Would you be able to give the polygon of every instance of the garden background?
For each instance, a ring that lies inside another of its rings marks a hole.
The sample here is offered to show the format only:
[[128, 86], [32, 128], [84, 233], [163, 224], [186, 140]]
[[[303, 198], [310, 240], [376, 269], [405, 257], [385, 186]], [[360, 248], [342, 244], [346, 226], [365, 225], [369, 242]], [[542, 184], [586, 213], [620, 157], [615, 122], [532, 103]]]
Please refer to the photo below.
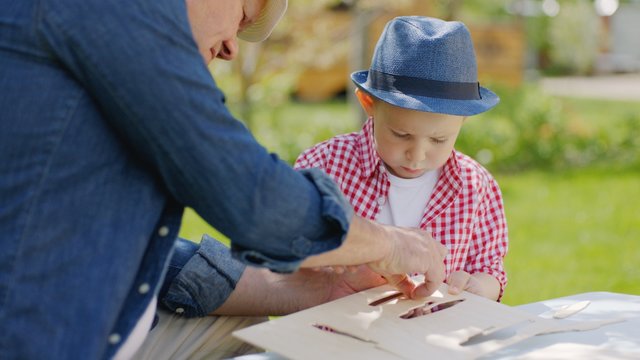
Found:
[[[404, 11], [422, 11], [418, 14], [462, 20], [471, 25], [498, 24], [518, 27], [523, 51], [521, 73], [516, 81], [504, 82], [497, 76], [483, 78], [483, 63], [479, 60], [481, 81], [501, 97], [501, 104], [487, 113], [470, 118], [464, 126], [455, 148], [477, 159], [494, 174], [502, 189], [509, 229], [509, 252], [505, 261], [509, 280], [503, 301], [511, 306], [583, 292], [604, 291], [640, 294], [640, 79], [637, 68], [612, 68], [611, 23], [616, 15], [602, 15], [595, 10], [593, 0], [555, 1], [419, 1], [401, 0], [392, 8], [384, 1], [313, 1], [295, 0], [270, 41], [259, 45], [241, 44], [241, 57], [230, 63], [214, 62], [211, 70], [220, 86], [225, 90], [230, 108], [237, 117], [243, 120], [263, 145], [291, 164], [302, 150], [336, 134], [358, 130], [363, 120], [361, 111], [350, 102], [352, 88], [347, 87], [320, 99], [300, 99], [301, 84], [310, 85], [309, 68], [321, 74], [336, 72], [338, 57], [345, 54], [352, 68], [367, 68], [370, 49], [363, 43], [370, 43], [365, 33], [376, 31], [366, 27], [377, 19], [400, 14]], [[550, 76], [575, 77], [593, 81], [584, 83], [597, 87], [598, 79], [606, 76], [614, 81], [638, 80], [618, 99], [604, 87], [585, 96], [578, 91], [560, 97], [555, 90], [559, 82], [545, 82]], [[203, 233], [209, 233], [224, 241], [229, 241], [187, 208], [180, 236], [198, 242]], [[331, 32], [331, 16], [348, 17], [349, 28], [336, 34]], [[621, 1], [616, 11], [640, 11], [640, 2]], [[557, 13], [546, 14], [543, 6], [558, 5]], [[539, 6], [539, 11], [524, 12], [524, 4]], [[339, 68], [338, 72], [347, 82], [349, 69]], [[319, 27], [309, 26], [312, 17]], [[364, 55], [354, 55], [354, 48]]]

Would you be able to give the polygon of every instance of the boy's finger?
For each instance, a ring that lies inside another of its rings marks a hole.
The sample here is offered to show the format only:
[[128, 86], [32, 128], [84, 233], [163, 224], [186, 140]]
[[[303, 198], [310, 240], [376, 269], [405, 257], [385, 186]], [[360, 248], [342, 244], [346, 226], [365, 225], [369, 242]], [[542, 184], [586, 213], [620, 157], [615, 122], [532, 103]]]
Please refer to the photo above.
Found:
[[449, 294], [456, 295], [461, 293], [465, 289], [470, 278], [470, 274], [466, 272], [462, 271], [458, 271], [451, 274], [448, 280], [449, 289], [448, 290]]

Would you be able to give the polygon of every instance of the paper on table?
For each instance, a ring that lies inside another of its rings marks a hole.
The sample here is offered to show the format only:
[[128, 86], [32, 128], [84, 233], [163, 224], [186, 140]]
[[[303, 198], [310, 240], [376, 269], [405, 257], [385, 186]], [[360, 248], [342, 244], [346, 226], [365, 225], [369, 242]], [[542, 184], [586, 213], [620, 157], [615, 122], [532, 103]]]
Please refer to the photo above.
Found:
[[[474, 335], [490, 330], [502, 329], [523, 322], [534, 322], [536, 316], [469, 293], [453, 296], [448, 294], [444, 284], [432, 297], [420, 300], [396, 300], [371, 307], [370, 303], [394, 292], [388, 285], [372, 289], [265, 323], [237, 331], [234, 335], [245, 341], [293, 359], [325, 359], [329, 358], [354, 359], [424, 359], [426, 355], [454, 359], [472, 358], [481, 355], [478, 351], [489, 352], [497, 349], [466, 347], [459, 345]], [[422, 306], [428, 301], [439, 303], [464, 299], [449, 308], [422, 316], [407, 319], [399, 318], [411, 309]], [[316, 324], [337, 330], [337, 333], [319, 330]]]

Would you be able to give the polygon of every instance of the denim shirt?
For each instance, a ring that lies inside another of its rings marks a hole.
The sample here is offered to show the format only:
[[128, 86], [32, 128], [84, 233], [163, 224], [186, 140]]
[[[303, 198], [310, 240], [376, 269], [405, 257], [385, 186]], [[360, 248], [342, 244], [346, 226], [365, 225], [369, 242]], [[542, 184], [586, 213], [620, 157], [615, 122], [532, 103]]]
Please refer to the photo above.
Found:
[[[0, 359], [109, 359], [124, 341], [153, 296], [157, 295], [177, 236], [183, 207], [190, 206], [232, 241], [231, 253], [240, 261], [285, 272], [295, 270], [304, 257], [337, 248], [346, 234], [352, 211], [329, 180], [317, 173], [300, 174], [259, 145], [244, 126], [226, 111], [223, 93], [217, 88], [193, 41], [183, 0], [0, 0]], [[215, 251], [208, 260], [227, 284], [213, 281], [202, 291], [216, 293], [214, 302], [200, 306], [203, 312], [223, 301], [235, 285], [243, 266], [231, 261], [227, 251]], [[202, 296], [179, 299], [182, 286], [174, 285], [170, 303], [188, 303]]]

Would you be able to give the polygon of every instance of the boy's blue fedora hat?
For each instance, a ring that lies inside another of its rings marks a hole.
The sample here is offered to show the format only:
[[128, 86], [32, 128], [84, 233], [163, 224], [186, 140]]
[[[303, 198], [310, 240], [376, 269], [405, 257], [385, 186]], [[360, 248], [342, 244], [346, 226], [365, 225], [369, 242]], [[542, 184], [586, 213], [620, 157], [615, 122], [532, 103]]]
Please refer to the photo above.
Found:
[[377, 44], [369, 70], [355, 72], [350, 76], [357, 86], [379, 99], [399, 107], [421, 111], [465, 116], [474, 115], [489, 110], [499, 102], [499, 97], [491, 91], [479, 85], [477, 78], [477, 65], [471, 37], [465, 25], [459, 22], [447, 22], [439, 19], [424, 17], [410, 16], [395, 18], [387, 24]]

